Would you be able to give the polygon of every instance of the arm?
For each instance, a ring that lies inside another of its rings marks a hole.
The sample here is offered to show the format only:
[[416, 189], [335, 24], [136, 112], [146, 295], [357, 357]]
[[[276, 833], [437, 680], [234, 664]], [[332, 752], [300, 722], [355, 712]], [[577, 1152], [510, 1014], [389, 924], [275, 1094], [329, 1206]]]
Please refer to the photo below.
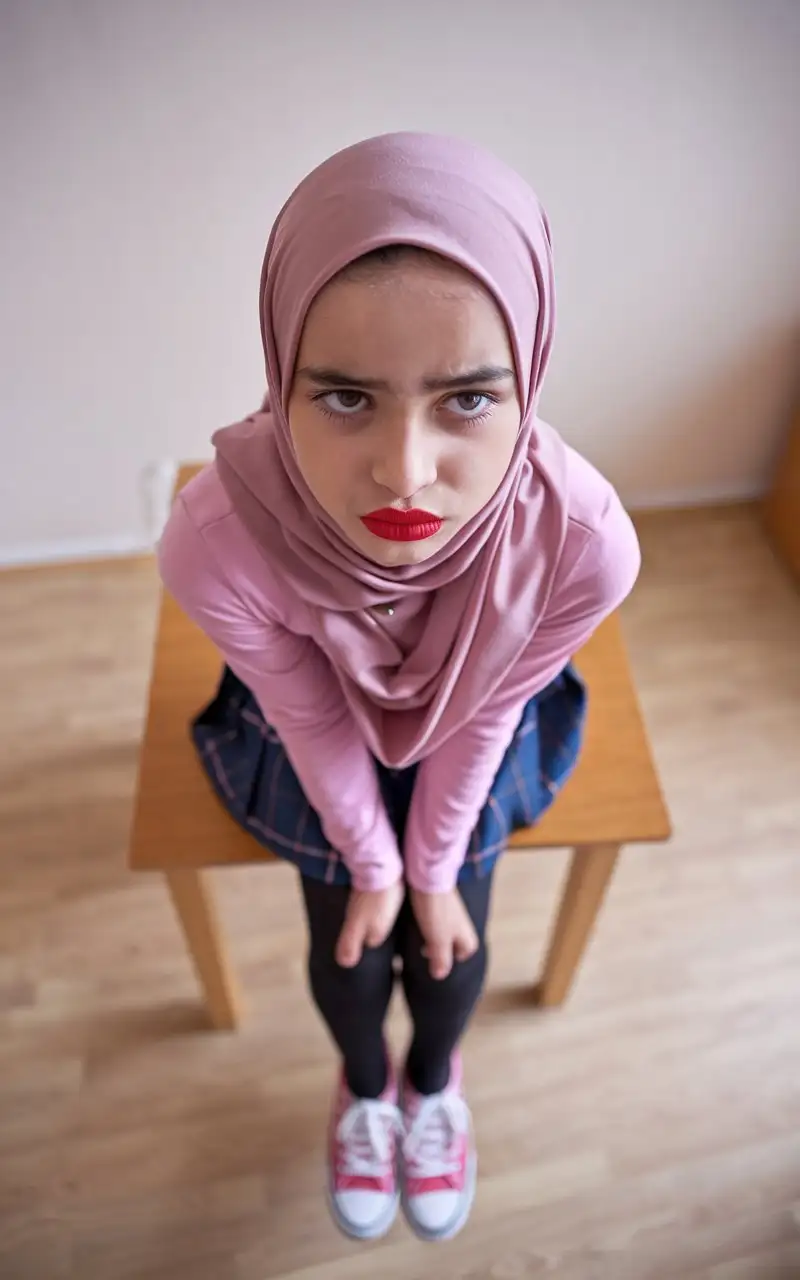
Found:
[[403, 870], [396, 837], [382, 801], [374, 762], [346, 703], [343, 692], [323, 653], [310, 638], [294, 635], [274, 619], [248, 607], [233, 586], [183, 500], [178, 498], [159, 545], [159, 565], [163, 582], [179, 604], [217, 646], [228, 665], [251, 690], [267, 718], [280, 737], [308, 799], [320, 817], [326, 837], [343, 858], [358, 890], [382, 890], [400, 880]]
[[640, 566], [639, 545], [631, 522], [615, 494], [610, 500], [596, 530], [579, 530], [584, 535], [566, 560], [549, 607], [526, 650], [504, 684], [471, 721], [422, 762], [418, 772], [406, 836], [406, 878], [412, 887], [424, 893], [445, 893], [453, 889], [467, 850], [469, 840], [528, 700], [547, 686], [563, 669], [601, 623], [624, 600], [634, 585]]

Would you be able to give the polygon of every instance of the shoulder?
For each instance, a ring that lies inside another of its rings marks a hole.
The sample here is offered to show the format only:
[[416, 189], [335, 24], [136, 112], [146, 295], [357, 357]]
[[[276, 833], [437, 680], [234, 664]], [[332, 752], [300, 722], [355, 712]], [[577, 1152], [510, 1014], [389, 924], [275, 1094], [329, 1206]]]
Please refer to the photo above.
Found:
[[157, 547], [159, 572], [164, 584], [177, 601], [190, 612], [195, 608], [211, 609], [244, 608], [250, 613], [280, 619], [283, 593], [235, 512], [213, 462], [201, 470], [178, 494]]
[[613, 487], [597, 468], [570, 446], [565, 446], [566, 493], [568, 525], [577, 533], [580, 529], [590, 534], [599, 531], [602, 527], [609, 507], [617, 496]]
[[573, 597], [580, 596], [604, 613], [618, 606], [633, 588], [641, 566], [639, 542], [631, 519], [614, 487], [594, 466], [570, 447], [566, 446], [566, 532], [558, 578], [561, 590]]
[[208, 530], [220, 521], [228, 519], [234, 514], [232, 504], [221, 481], [215, 462], [209, 462], [179, 491], [178, 504], [185, 510], [193, 525], [201, 532]]
[[214, 530], [233, 515], [232, 507], [219, 478], [216, 467], [213, 463], [206, 466], [180, 490], [176, 497], [157, 547], [159, 569], [166, 585], [178, 596], [183, 582], [201, 575], [224, 576], [224, 565], [219, 563], [214, 551]]

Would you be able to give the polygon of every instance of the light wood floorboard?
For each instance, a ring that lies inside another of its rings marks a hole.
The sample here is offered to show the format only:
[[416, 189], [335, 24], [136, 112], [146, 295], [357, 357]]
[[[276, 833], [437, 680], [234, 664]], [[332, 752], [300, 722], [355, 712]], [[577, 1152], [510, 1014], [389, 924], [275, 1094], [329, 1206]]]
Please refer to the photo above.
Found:
[[[626, 849], [573, 994], [562, 1011], [535, 1012], [527, 1001], [565, 861], [561, 853], [508, 856], [498, 878], [490, 985], [466, 1045], [468, 1080], [480, 1147], [481, 1182], [473, 1219], [458, 1241], [433, 1249], [414, 1240], [401, 1222], [378, 1246], [355, 1246], [336, 1235], [323, 1206], [321, 1156], [333, 1062], [327, 1040], [304, 994], [302, 926], [293, 874], [285, 867], [247, 868], [217, 876], [221, 911], [247, 999], [248, 1020], [236, 1036], [206, 1032], [194, 977], [161, 879], [126, 873], [125, 850], [154, 619], [156, 576], [149, 561], [14, 572], [0, 576], [0, 684], [5, 730], [0, 741], [0, 1277], [4, 1280], [382, 1280], [790, 1280], [800, 1276], [800, 597], [771, 554], [751, 509], [647, 516], [640, 521], [646, 567], [624, 615], [634, 663], [677, 833], [669, 847]], [[406, 1026], [399, 1006], [393, 1011], [392, 1040], [401, 1048]]]

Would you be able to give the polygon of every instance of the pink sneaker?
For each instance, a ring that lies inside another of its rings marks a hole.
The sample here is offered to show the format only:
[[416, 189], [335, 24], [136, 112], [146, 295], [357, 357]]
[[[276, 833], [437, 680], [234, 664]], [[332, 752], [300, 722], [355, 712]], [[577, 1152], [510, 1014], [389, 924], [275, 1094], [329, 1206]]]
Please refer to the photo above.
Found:
[[450, 1082], [443, 1092], [429, 1096], [418, 1095], [406, 1081], [403, 1090], [403, 1106], [405, 1135], [402, 1146], [402, 1199], [404, 1212], [411, 1228], [421, 1238], [428, 1241], [443, 1241], [454, 1237], [466, 1223], [474, 1200], [477, 1174], [477, 1160], [470, 1112], [463, 1095], [461, 1057], [457, 1052], [452, 1059]]
[[377, 1100], [355, 1098], [350, 1092], [342, 1075], [334, 1102], [329, 1140], [328, 1194], [331, 1213], [336, 1223], [347, 1236], [362, 1240], [377, 1239], [385, 1234], [394, 1222], [399, 1202], [396, 1171], [397, 1153], [397, 1136], [401, 1127], [396, 1081], [391, 1075], [384, 1094]]

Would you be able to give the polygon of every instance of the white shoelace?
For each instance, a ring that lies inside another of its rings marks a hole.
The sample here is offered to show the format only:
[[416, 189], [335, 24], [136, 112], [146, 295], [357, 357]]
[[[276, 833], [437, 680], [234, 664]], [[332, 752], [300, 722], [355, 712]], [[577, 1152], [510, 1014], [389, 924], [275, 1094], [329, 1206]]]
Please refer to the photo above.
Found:
[[349, 1176], [375, 1178], [383, 1176], [391, 1165], [393, 1158], [393, 1137], [401, 1129], [401, 1120], [398, 1108], [392, 1103], [377, 1100], [363, 1099], [355, 1102], [349, 1107], [339, 1122], [336, 1134], [337, 1140], [342, 1146], [342, 1172]]
[[448, 1093], [423, 1098], [403, 1143], [403, 1154], [407, 1163], [413, 1165], [414, 1176], [422, 1178], [442, 1177], [457, 1173], [460, 1167], [459, 1159], [453, 1155], [457, 1139], [469, 1133], [470, 1117], [469, 1110], [464, 1100], [456, 1094]]

